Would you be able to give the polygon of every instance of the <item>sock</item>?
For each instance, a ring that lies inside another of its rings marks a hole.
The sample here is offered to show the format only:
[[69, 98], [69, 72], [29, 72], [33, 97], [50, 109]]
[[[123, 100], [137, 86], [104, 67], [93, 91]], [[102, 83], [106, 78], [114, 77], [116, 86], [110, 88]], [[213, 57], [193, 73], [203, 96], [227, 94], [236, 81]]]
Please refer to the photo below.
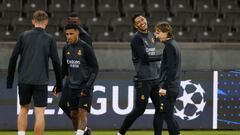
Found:
[[[84, 131], [87, 131], [88, 127], [86, 127]], [[74, 131], [76, 135], [77, 132], [78, 131]]]
[[25, 131], [18, 131], [18, 135], [25, 135]]
[[76, 133], [76, 135], [83, 135], [85, 133], [83, 132], [85, 131], [78, 129]]

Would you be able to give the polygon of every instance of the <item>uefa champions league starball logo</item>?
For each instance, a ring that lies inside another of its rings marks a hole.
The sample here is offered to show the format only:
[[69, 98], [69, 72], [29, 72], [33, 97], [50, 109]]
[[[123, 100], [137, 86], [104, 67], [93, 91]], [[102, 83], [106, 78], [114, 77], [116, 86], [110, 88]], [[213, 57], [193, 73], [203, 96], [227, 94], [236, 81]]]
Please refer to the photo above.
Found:
[[192, 80], [187, 80], [185, 81], [181, 81], [181, 89], [178, 97], [176, 103], [175, 109], [175, 113], [174, 114], [184, 120], [191, 120], [195, 119], [200, 116], [200, 115], [203, 111], [206, 104], [205, 97], [205, 92], [203, 88], [202, 88], [200, 84], [195, 84], [190, 81]]

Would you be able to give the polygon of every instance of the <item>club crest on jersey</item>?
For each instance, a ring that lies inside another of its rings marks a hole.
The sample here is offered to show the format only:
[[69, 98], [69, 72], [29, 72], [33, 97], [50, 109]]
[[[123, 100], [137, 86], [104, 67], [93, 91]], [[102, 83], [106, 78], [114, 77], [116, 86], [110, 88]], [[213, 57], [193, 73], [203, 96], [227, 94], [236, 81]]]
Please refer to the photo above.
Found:
[[78, 50], [77, 55], [81, 56], [81, 50]]
[[141, 95], [141, 100], [145, 100], [145, 96], [143, 95]]
[[71, 55], [69, 51], [65, 53], [67, 54], [65, 55], [69, 55], [67, 56]]

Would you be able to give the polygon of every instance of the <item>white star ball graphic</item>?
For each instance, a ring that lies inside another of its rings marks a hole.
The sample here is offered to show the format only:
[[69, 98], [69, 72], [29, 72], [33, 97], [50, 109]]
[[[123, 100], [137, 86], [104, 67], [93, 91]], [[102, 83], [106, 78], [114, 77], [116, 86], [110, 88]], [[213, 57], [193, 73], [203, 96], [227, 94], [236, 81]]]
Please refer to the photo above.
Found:
[[[206, 104], [206, 102], [204, 98], [205, 92], [201, 85], [192, 83], [191, 80], [187, 80], [185, 81], [181, 81], [182, 92], [183, 94], [177, 99], [177, 103], [175, 109], [175, 115], [184, 120], [191, 120], [195, 119], [200, 116], [203, 111]], [[185, 108], [192, 108], [190, 109], [195, 111], [190, 113], [189, 113], [187, 109]], [[178, 104], [178, 102], [180, 103], [182, 104]], [[198, 99], [193, 99], [196, 98]], [[198, 102], [195, 101], [197, 100]]]

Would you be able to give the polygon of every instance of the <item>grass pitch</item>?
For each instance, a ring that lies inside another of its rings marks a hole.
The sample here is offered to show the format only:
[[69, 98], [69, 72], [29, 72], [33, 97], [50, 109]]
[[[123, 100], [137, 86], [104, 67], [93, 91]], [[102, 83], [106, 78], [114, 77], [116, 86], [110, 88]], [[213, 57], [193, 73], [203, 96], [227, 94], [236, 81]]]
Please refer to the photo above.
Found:
[[[197, 130], [183, 130], [182, 132], [181, 130], [181, 135], [240, 135], [240, 130], [201, 130], [203, 131]], [[43, 135], [74, 135], [76, 134], [72, 131], [64, 131], [60, 130], [62, 131], [45, 131], [45, 134]], [[135, 131], [128, 131], [126, 135], [153, 135], [153, 131], [133, 130]], [[94, 131], [93, 130], [92, 135], [116, 135], [117, 131], [101, 131], [97, 130], [99, 131]], [[16, 131], [0, 131], [0, 135], [15, 135], [17, 134]], [[28, 135], [33, 135], [33, 132], [31, 131], [29, 131], [25, 134]], [[163, 131], [163, 135], [168, 135], [168, 133], [167, 131]]]

